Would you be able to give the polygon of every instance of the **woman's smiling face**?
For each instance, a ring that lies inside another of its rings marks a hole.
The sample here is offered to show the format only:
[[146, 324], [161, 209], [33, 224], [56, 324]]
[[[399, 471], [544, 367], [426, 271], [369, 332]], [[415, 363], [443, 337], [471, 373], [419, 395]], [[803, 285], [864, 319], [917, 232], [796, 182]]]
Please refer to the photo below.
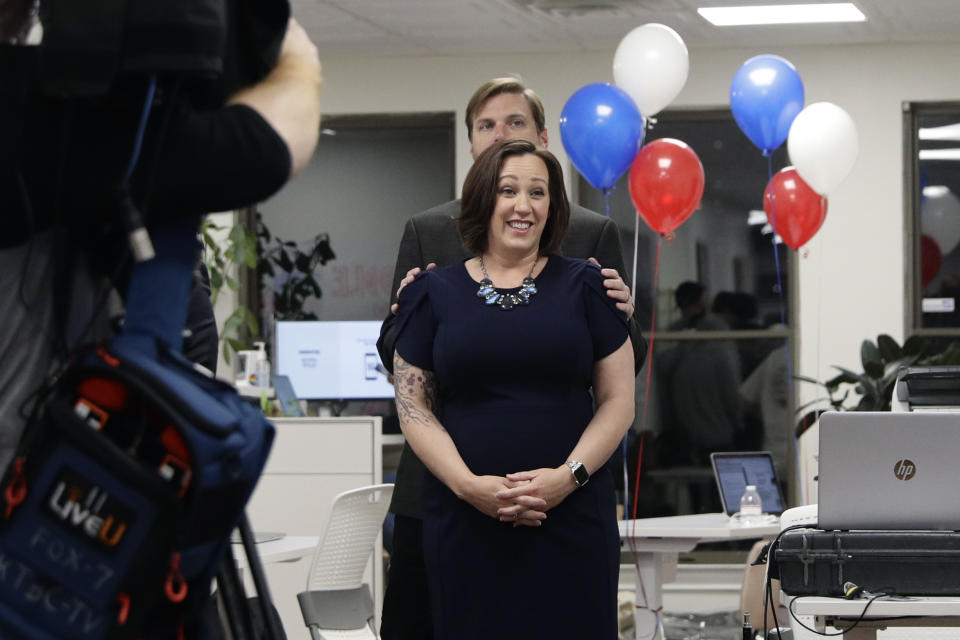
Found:
[[497, 197], [488, 232], [488, 250], [514, 252], [526, 255], [539, 252], [539, 242], [548, 218], [550, 206], [549, 178], [547, 168], [543, 160], [532, 154], [510, 156], [506, 159], [501, 170], [497, 185]]

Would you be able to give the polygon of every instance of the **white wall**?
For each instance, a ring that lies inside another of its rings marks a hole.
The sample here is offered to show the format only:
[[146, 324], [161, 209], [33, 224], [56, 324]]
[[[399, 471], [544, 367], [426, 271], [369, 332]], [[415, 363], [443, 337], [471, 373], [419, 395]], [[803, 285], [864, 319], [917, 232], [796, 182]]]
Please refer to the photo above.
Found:
[[[934, 45], [845, 46], [772, 49], [691, 50], [689, 81], [673, 107], [727, 107], [729, 86], [736, 69], [750, 56], [773, 52], [793, 61], [805, 83], [807, 103], [830, 100], [850, 112], [860, 132], [860, 157], [851, 175], [831, 198], [826, 223], [799, 259], [800, 358], [795, 372], [823, 379], [832, 375], [831, 363], [859, 369], [859, 345], [862, 339], [884, 332], [903, 340], [904, 282], [901, 111], [903, 101], [960, 99], [955, 64], [960, 58], [960, 44]], [[552, 151], [569, 167], [556, 124], [565, 101], [576, 89], [590, 82], [612, 81], [612, 55], [617, 42], [610, 42], [610, 54], [556, 54], [552, 55], [389, 58], [324, 58], [324, 111], [337, 114], [455, 110], [462, 122], [464, 103], [480, 83], [499, 74], [520, 73], [545, 101]], [[457, 179], [460, 185], [471, 162], [462, 124], [458, 134]], [[744, 171], [762, 170], [758, 152], [758, 162]]]
[[452, 176], [449, 165], [449, 132], [441, 128], [415, 129], [411, 128], [380, 130], [342, 128], [334, 137], [324, 136], [308, 167], [280, 192], [258, 207], [274, 236], [301, 242], [301, 249], [307, 248], [318, 233], [327, 232], [336, 258], [317, 270], [316, 277], [323, 294], [321, 299], [309, 299], [304, 309], [317, 313], [319, 320], [382, 320], [387, 313], [398, 248], [405, 222], [411, 215], [451, 199]]

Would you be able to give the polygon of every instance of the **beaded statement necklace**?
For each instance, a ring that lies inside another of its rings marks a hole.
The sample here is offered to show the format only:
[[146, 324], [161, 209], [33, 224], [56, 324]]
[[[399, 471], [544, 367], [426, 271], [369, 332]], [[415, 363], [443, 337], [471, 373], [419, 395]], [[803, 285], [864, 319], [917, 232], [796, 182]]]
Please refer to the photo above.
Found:
[[482, 256], [480, 256], [480, 268], [484, 277], [479, 284], [479, 288], [476, 295], [483, 300], [486, 305], [497, 305], [503, 310], [507, 311], [512, 310], [515, 306], [529, 304], [531, 297], [538, 292], [532, 275], [539, 258], [535, 260], [528, 275], [523, 280], [518, 293], [502, 293], [497, 291], [488, 274]]

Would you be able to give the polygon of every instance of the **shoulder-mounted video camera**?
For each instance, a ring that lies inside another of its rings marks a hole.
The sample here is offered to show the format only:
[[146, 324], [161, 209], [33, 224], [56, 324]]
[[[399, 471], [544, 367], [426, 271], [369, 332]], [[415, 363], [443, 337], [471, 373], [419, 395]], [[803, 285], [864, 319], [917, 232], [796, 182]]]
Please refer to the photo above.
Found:
[[124, 77], [142, 75], [175, 76], [187, 79], [194, 97], [211, 105], [221, 104], [230, 94], [263, 78], [275, 66], [290, 14], [288, 0], [62, 0], [40, 0], [40, 16], [44, 29], [41, 56], [43, 87], [46, 93], [66, 98], [104, 96]]

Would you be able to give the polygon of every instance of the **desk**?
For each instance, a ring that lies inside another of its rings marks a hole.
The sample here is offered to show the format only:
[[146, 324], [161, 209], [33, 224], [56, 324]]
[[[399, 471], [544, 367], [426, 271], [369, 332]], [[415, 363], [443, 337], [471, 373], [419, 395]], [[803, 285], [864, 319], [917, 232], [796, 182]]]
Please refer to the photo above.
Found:
[[[842, 635], [847, 640], [874, 640], [877, 636], [877, 630], [895, 626], [916, 627], [960, 627], [960, 597], [922, 597], [889, 599], [884, 597], [876, 600], [871, 604], [864, 619], [857, 626]], [[826, 626], [845, 628], [860, 616], [869, 599], [847, 600], [833, 597], [803, 596], [795, 601], [793, 608], [795, 615], [815, 616], [814, 628], [822, 632]], [[787, 605], [792, 597], [782, 593], [782, 602]], [[898, 616], [910, 616], [902, 619], [878, 619]]]
[[[262, 564], [298, 561], [302, 558], [308, 558], [312, 556], [319, 542], [319, 536], [285, 536], [280, 539], [254, 544]], [[247, 567], [247, 559], [241, 543], [233, 543], [231, 546], [238, 569], [242, 570]]]
[[[663, 636], [662, 629], [656, 630], [656, 620], [654, 612], [662, 605], [662, 582], [674, 580], [678, 553], [689, 551], [704, 542], [755, 539], [775, 536], [780, 530], [779, 523], [746, 526], [738, 524], [731, 524], [728, 516], [721, 513], [713, 513], [619, 521], [621, 549], [635, 551], [635, 562], [638, 569], [636, 596], [638, 606], [647, 605], [642, 609], [637, 607], [635, 628], [637, 640], [645, 640]], [[648, 602], [642, 601], [645, 590]]]

